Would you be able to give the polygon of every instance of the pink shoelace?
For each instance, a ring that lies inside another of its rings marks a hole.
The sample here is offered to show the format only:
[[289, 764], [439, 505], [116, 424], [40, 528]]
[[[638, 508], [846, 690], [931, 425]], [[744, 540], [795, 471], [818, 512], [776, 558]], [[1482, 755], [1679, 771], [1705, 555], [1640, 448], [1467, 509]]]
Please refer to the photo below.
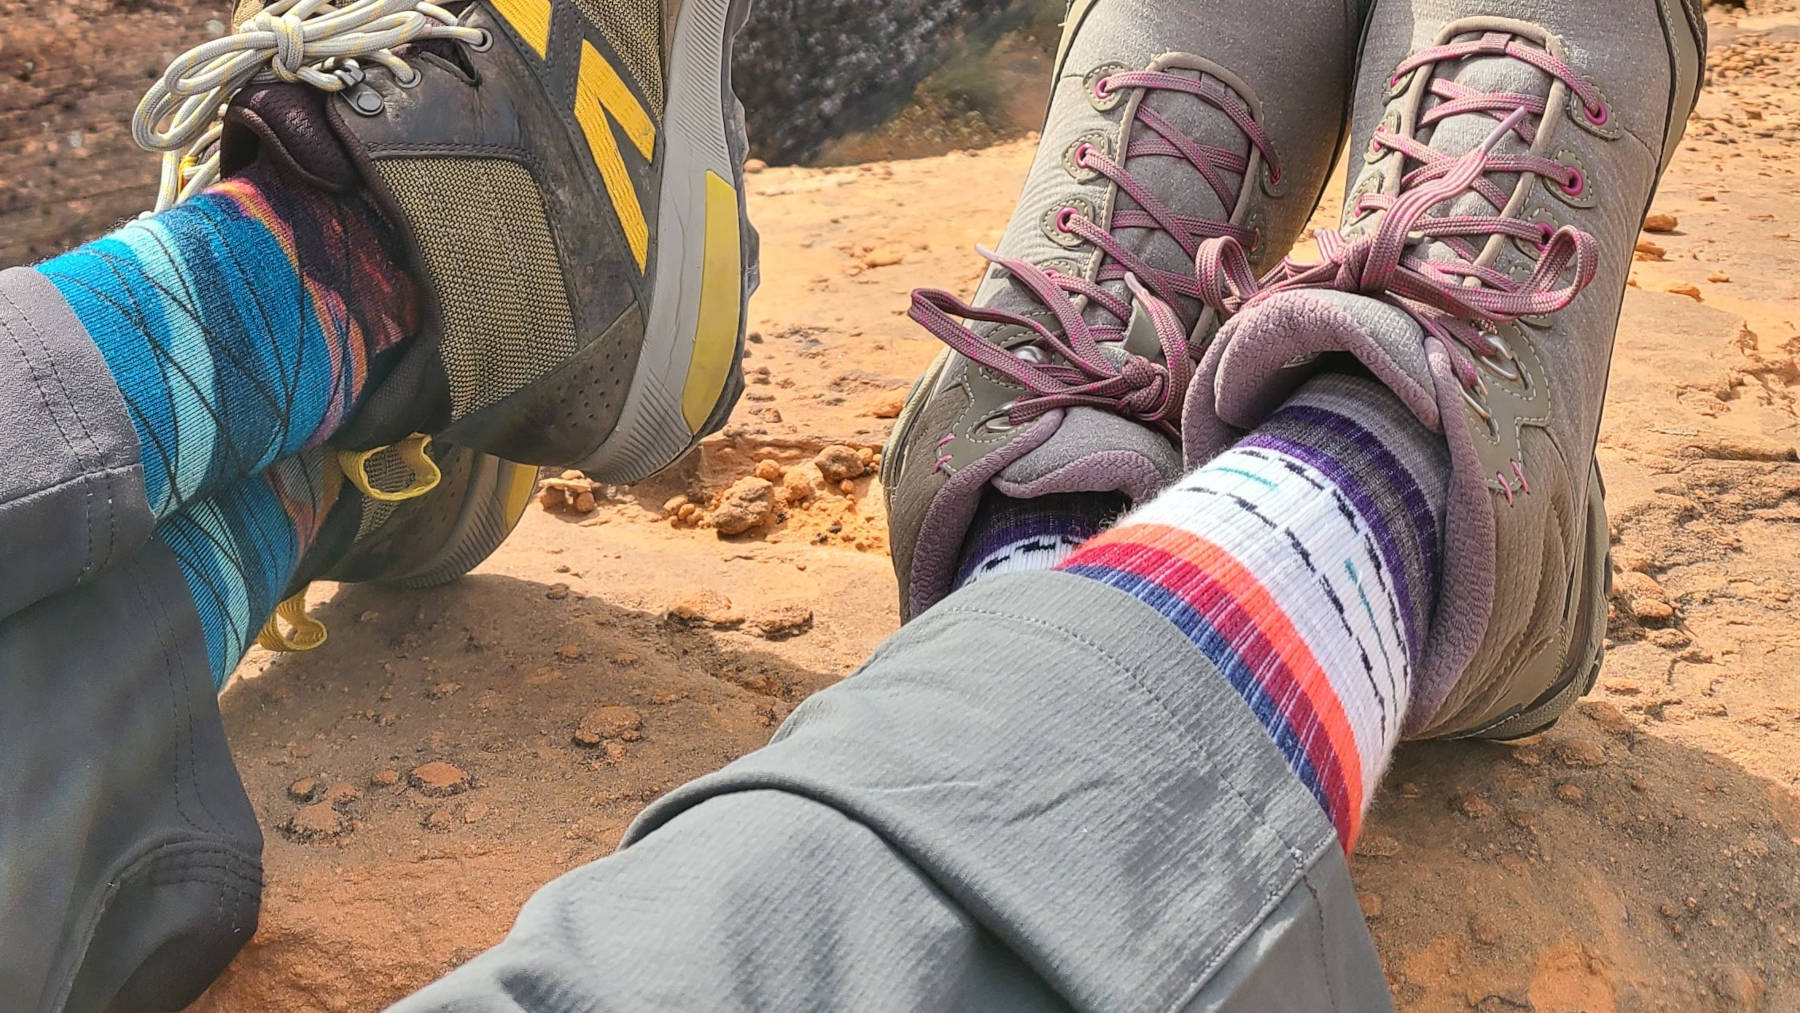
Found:
[[[1108, 178], [1139, 207], [1114, 211], [1110, 232], [1069, 206], [1056, 215], [1055, 227], [1099, 249], [1105, 257], [1093, 280], [1047, 269], [979, 247], [981, 255], [1007, 272], [1053, 312], [1058, 330], [1019, 313], [976, 307], [944, 290], [915, 290], [909, 316], [958, 353], [1018, 383], [1030, 393], [1008, 404], [1007, 419], [1015, 426], [1055, 409], [1079, 406], [1098, 407], [1143, 422], [1176, 437], [1182, 400], [1195, 366], [1188, 341], [1206, 294], [1191, 273], [1159, 270], [1122, 245], [1115, 234], [1127, 229], [1158, 230], [1171, 236], [1191, 258], [1199, 255], [1205, 241], [1230, 241], [1240, 250], [1260, 241], [1253, 231], [1218, 221], [1177, 214], [1137, 179], [1127, 165], [1145, 157], [1180, 158], [1199, 172], [1230, 217], [1235, 213], [1239, 193], [1228, 178], [1249, 173], [1249, 157], [1199, 143], [1140, 101], [1135, 118], [1149, 133], [1134, 129], [1123, 160], [1115, 160], [1088, 143], [1078, 146], [1073, 157], [1078, 166]], [[1195, 79], [1162, 71], [1125, 71], [1098, 79], [1095, 94], [1104, 99], [1130, 89], [1186, 93], [1222, 110], [1266, 161], [1272, 184], [1282, 176], [1270, 139], [1239, 99], [1212, 78]], [[1156, 331], [1165, 364], [1131, 353], [1118, 365], [1101, 350], [1100, 343], [1123, 341], [1132, 312], [1131, 302], [1103, 286], [1118, 281], [1143, 305]], [[961, 320], [1027, 327], [1038, 339], [1012, 352], [988, 342]], [[1089, 323], [1078, 299], [1101, 308], [1113, 321]], [[1185, 298], [1194, 308], [1190, 321], [1174, 308]]]
[[[1580, 170], [1541, 156], [1495, 154], [1495, 148], [1513, 132], [1529, 147], [1548, 108], [1545, 98], [1527, 94], [1481, 92], [1439, 77], [1429, 87], [1442, 101], [1420, 117], [1421, 128], [1458, 115], [1487, 112], [1500, 122], [1480, 146], [1458, 158], [1442, 154], [1413, 138], [1380, 128], [1371, 149], [1398, 151], [1420, 166], [1404, 176], [1398, 195], [1365, 194], [1351, 206], [1352, 215], [1384, 212], [1377, 228], [1353, 240], [1336, 231], [1317, 233], [1322, 260], [1308, 264], [1288, 259], [1259, 281], [1252, 275], [1244, 249], [1233, 237], [1222, 237], [1204, 243], [1195, 267], [1206, 304], [1227, 315], [1282, 291], [1325, 288], [1368, 295], [1403, 309], [1430, 335], [1463, 346], [1471, 355], [1451, 357], [1466, 394], [1485, 391], [1474, 357], [1498, 361], [1511, 355], [1495, 334], [1497, 326], [1562, 310], [1594, 279], [1598, 266], [1598, 243], [1589, 232], [1501, 216], [1511, 196], [1486, 176], [1490, 174], [1534, 174], [1578, 198], [1589, 184]], [[1409, 73], [1447, 61], [1498, 54], [1517, 59], [1568, 85], [1581, 101], [1582, 113], [1597, 127], [1611, 116], [1598, 92], [1567, 63], [1506, 33], [1490, 33], [1479, 39], [1425, 49], [1402, 63], [1391, 82], [1396, 85]], [[1492, 236], [1506, 236], [1532, 243], [1540, 255], [1532, 274], [1522, 282], [1476, 262], [1482, 246]], [[1493, 215], [1433, 215], [1431, 210], [1468, 192], [1477, 193], [1496, 210]], [[1454, 251], [1461, 260], [1426, 260], [1421, 249], [1434, 240]], [[1573, 263], [1575, 273], [1567, 285], [1558, 281]]]

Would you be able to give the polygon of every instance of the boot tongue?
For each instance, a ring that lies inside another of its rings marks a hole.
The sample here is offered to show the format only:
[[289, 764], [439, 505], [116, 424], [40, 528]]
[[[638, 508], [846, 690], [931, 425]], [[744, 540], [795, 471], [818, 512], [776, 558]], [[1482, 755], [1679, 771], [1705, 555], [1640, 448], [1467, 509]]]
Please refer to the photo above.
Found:
[[[1475, 93], [1549, 96], [1554, 78], [1518, 59], [1503, 55], [1484, 55], [1453, 62], [1446, 62], [1415, 72], [1453, 81]], [[1415, 137], [1441, 155], [1458, 158], [1481, 146], [1491, 136], [1505, 113], [1481, 112], [1457, 115], [1415, 131]], [[1477, 192], [1469, 191], [1433, 210], [1432, 217], [1475, 216], [1492, 218], [1503, 213]], [[1516, 131], [1509, 131], [1492, 151], [1495, 156], [1524, 155], [1532, 150]], [[1517, 173], [1487, 173], [1483, 178], [1512, 198], [1521, 179]], [[1432, 242], [1424, 251], [1429, 260], [1465, 260], [1459, 252], [1442, 242]], [[1427, 95], [1417, 111], [1421, 116], [1444, 100]], [[1473, 32], [1453, 38], [1452, 42], [1479, 41], [1487, 32]], [[1508, 35], [1507, 39], [1520, 44], [1536, 46], [1536, 42]], [[1527, 120], [1532, 129], [1542, 130], [1543, 118]], [[1525, 259], [1506, 242], [1501, 251], [1511, 250], [1513, 258]], [[1485, 241], [1480, 237], [1468, 237], [1463, 242], [1481, 245]]]
[[1320, 289], [1280, 293], [1240, 314], [1225, 326], [1195, 378], [1207, 389], [1190, 391], [1186, 433], [1189, 459], [1224, 449], [1219, 443], [1260, 425], [1305, 381], [1325, 367], [1333, 353], [1350, 354], [1381, 381], [1390, 387], [1429, 429], [1441, 428], [1436, 386], [1420, 326], [1407, 313], [1384, 302], [1356, 294]]
[[220, 145], [221, 175], [228, 177], [240, 172], [259, 157], [272, 159], [284, 171], [310, 185], [331, 192], [346, 192], [359, 187], [361, 179], [342, 143], [329, 124], [326, 111], [327, 95], [303, 84], [274, 82], [250, 84], [235, 98], [225, 116], [225, 126]]

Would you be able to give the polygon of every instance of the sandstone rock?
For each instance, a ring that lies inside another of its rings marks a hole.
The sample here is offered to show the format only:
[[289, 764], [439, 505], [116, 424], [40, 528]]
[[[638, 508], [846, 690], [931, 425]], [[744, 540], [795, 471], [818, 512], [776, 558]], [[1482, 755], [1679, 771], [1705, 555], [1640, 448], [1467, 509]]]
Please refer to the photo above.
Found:
[[1635, 248], [1637, 256], [1635, 259], [1656, 261], [1664, 261], [1666, 254], [1666, 249], [1653, 241], [1648, 239], [1640, 239]]
[[1651, 233], [1672, 233], [1678, 228], [1679, 222], [1675, 215], [1663, 213], [1652, 213], [1644, 222], [1643, 231]]
[[440, 700], [448, 697], [459, 691], [462, 687], [460, 683], [446, 681], [438, 683], [429, 688], [426, 693], [427, 697], [433, 700]]
[[754, 630], [763, 638], [773, 640], [787, 639], [809, 631], [813, 623], [813, 611], [803, 605], [787, 605], [774, 608], [756, 617], [753, 621]]
[[755, 476], [771, 483], [779, 483], [783, 480], [784, 471], [779, 463], [771, 459], [765, 459], [759, 462], [755, 470]]
[[832, 445], [827, 447], [817, 455], [814, 462], [825, 481], [834, 484], [859, 477], [864, 473], [865, 467], [864, 462], [855, 449], [845, 445]]
[[870, 407], [869, 414], [876, 418], [883, 419], [896, 419], [902, 411], [906, 400], [906, 390], [902, 388], [896, 388], [877, 395]]
[[1556, 757], [1567, 767], [1593, 768], [1607, 765], [1608, 759], [1604, 747], [1596, 743], [1580, 740], [1569, 740], [1557, 744], [1555, 751]]
[[318, 779], [309, 777], [299, 779], [291, 783], [287, 789], [288, 796], [297, 802], [312, 802], [318, 791], [319, 783]]
[[469, 775], [458, 767], [443, 761], [432, 761], [414, 769], [409, 776], [410, 785], [428, 797], [449, 797], [466, 791], [470, 785]]
[[1672, 294], [1688, 297], [1696, 301], [1703, 301], [1701, 291], [1696, 285], [1690, 284], [1682, 284], [1673, 286], [1666, 290]]
[[371, 786], [380, 787], [392, 787], [400, 781], [400, 773], [396, 770], [388, 768], [375, 772], [370, 779]]
[[303, 807], [295, 812], [283, 826], [284, 831], [295, 840], [302, 842], [312, 842], [339, 837], [348, 830], [348, 824], [329, 802], [321, 801]]
[[634, 708], [624, 706], [610, 705], [597, 708], [587, 713], [581, 720], [572, 738], [576, 744], [589, 747], [597, 746], [609, 739], [631, 741], [641, 737], [642, 718], [638, 711]]
[[865, 269], [871, 269], [897, 265], [905, 261], [905, 253], [897, 247], [883, 246], [870, 251], [863, 256], [861, 263]]
[[726, 490], [720, 504], [710, 515], [711, 524], [722, 535], [738, 535], [768, 524], [773, 518], [775, 511], [774, 485], [766, 479], [750, 476], [738, 480]]
[[346, 807], [362, 798], [362, 792], [348, 782], [340, 781], [332, 784], [325, 789], [322, 800], [327, 804], [339, 809]]
[[691, 627], [733, 628], [743, 623], [743, 616], [735, 611], [730, 600], [721, 594], [710, 590], [696, 590], [685, 594], [668, 608], [665, 617], [671, 623]]

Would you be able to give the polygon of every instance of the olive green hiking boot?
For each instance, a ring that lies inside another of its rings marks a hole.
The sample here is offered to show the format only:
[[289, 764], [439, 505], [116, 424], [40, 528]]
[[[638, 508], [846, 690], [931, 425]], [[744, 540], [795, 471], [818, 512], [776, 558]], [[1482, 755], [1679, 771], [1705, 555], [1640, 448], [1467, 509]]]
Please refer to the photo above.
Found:
[[538, 469], [446, 443], [416, 437], [372, 452], [338, 452], [338, 463], [346, 478], [320, 531], [299, 566], [284, 600], [257, 640], [265, 648], [281, 651], [306, 651], [325, 643], [326, 628], [305, 612], [304, 594], [313, 580], [353, 583], [371, 582], [406, 588], [430, 588], [453, 582], [481, 564], [504, 542], [521, 520], [537, 486]]
[[[413, 0], [282, 0], [267, 4], [245, 0], [234, 17], [235, 32], [182, 56], [147, 95], [135, 125], [140, 143], [165, 152], [166, 203], [261, 158], [273, 159], [291, 177], [335, 192], [364, 188], [401, 233], [426, 302], [424, 325], [333, 443], [362, 450], [424, 432], [512, 461], [580, 468], [607, 482], [635, 482], [671, 464], [723, 423], [743, 386], [740, 366], [745, 304], [756, 282], [756, 241], [743, 213], [744, 129], [730, 79], [730, 49], [750, 0], [482, 0], [439, 7]], [[221, 131], [208, 129], [215, 111], [228, 103]]]

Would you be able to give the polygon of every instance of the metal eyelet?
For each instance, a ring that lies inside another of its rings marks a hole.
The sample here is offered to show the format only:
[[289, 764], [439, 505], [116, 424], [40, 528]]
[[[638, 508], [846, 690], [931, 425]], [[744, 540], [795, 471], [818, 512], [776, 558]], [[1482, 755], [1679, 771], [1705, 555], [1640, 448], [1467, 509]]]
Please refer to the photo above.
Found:
[[1094, 217], [1094, 203], [1084, 198], [1074, 197], [1046, 211], [1041, 222], [1042, 230], [1048, 239], [1060, 246], [1073, 249], [1085, 244], [1086, 240], [1069, 230], [1068, 225], [1072, 217], [1079, 216], [1092, 221]]
[[1087, 98], [1091, 106], [1099, 111], [1109, 111], [1117, 107], [1125, 98], [1123, 92], [1111, 90], [1105, 87], [1105, 79], [1111, 75], [1128, 70], [1126, 65], [1117, 62], [1103, 64], [1090, 70], [1083, 80]]
[[1569, 169], [1572, 175], [1570, 182], [1566, 184], [1561, 181], [1546, 180], [1546, 187], [1563, 203], [1575, 208], [1586, 209], [1596, 206], [1599, 198], [1594, 178], [1580, 155], [1573, 150], [1563, 149], [1554, 156], [1555, 160]]
[[1035, 364], [1045, 364], [1048, 360], [1047, 355], [1035, 344], [1028, 343], [1015, 347], [1011, 351], [1016, 358]]
[[[1459, 385], [1459, 389], [1466, 406], [1471, 411], [1485, 423], [1490, 439], [1498, 440], [1500, 434], [1498, 425], [1491, 410], [1469, 390]], [[1481, 387], [1485, 391], [1485, 384]]]
[[494, 37], [492, 31], [485, 29], [477, 29], [480, 35], [479, 41], [465, 44], [471, 52], [482, 53], [489, 51], [494, 43]]
[[417, 87], [423, 82], [423, 74], [416, 69], [409, 67], [410, 75], [406, 77], [395, 76], [395, 82], [400, 88], [409, 90]]
[[1110, 157], [1111, 153], [1111, 141], [1107, 134], [1101, 131], [1085, 131], [1074, 140], [1065, 151], [1062, 161], [1064, 169], [1078, 182], [1087, 183], [1101, 178], [1101, 173], [1084, 162], [1085, 149], [1090, 149]]
[[1016, 399], [1002, 404], [997, 410], [980, 424], [982, 429], [989, 432], [1002, 433], [1011, 431], [1017, 428], [1010, 420], [1009, 413], [1017, 403]]
[[1265, 194], [1271, 198], [1280, 198], [1286, 194], [1289, 175], [1280, 172], [1268, 160], [1262, 159], [1261, 186]]
[[[1579, 95], [1571, 89], [1567, 109], [1567, 118], [1573, 121], [1584, 131], [1607, 140], [1616, 140], [1624, 134], [1618, 123], [1613, 108], [1604, 93], [1600, 92], [1600, 105], [1597, 111], [1586, 106]], [[1598, 88], [1590, 80], [1589, 85], [1599, 92]]]

